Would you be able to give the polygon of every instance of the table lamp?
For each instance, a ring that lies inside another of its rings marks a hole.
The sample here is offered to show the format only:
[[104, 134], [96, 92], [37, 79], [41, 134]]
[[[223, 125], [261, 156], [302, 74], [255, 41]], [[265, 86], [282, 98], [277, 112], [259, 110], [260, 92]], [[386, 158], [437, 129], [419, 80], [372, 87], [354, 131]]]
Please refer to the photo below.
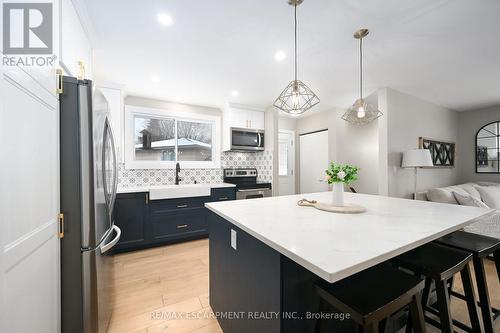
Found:
[[431, 156], [430, 150], [426, 149], [413, 149], [407, 151], [403, 153], [402, 166], [404, 168], [414, 168], [414, 199], [417, 200], [417, 186], [418, 168], [427, 167], [433, 167], [434, 165]]

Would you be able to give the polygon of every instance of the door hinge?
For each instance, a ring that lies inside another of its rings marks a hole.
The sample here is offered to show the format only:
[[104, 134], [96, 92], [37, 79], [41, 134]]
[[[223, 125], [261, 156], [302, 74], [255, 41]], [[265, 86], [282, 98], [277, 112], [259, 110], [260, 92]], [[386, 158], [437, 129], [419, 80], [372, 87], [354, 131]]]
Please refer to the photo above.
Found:
[[59, 95], [63, 93], [63, 73], [62, 69], [56, 69], [57, 85], [56, 89], [56, 93]]
[[63, 213], [59, 213], [58, 216], [58, 238], [64, 238], [64, 215]]

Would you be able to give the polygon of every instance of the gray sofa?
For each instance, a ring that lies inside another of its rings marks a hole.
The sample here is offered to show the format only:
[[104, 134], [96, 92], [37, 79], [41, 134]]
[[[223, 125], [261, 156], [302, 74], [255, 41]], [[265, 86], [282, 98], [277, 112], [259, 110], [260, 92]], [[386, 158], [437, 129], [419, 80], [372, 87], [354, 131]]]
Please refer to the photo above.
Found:
[[[460, 204], [457, 199], [467, 197], [470, 199], [471, 197], [477, 199], [480, 203], [475, 200], [476, 204], [484, 205], [497, 210], [497, 213], [465, 228], [466, 231], [486, 235], [500, 239], [500, 208], [497, 203], [500, 199], [500, 197], [491, 199], [491, 194], [487, 199], [485, 193], [488, 192], [498, 193], [500, 189], [500, 183], [484, 182], [478, 182], [476, 183], [468, 183], [447, 187], [431, 189], [425, 192], [421, 192], [417, 193], [417, 199], [421, 200], [452, 204]], [[493, 186], [497, 188], [487, 188]], [[485, 205], [487, 201], [489, 205]], [[475, 204], [467, 204], [471, 206]]]

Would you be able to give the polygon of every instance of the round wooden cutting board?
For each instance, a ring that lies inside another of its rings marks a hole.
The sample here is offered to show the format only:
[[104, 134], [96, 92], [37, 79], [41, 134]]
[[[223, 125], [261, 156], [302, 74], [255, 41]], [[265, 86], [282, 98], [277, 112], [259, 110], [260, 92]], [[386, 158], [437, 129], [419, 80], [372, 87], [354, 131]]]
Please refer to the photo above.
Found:
[[348, 203], [344, 204], [344, 206], [335, 206], [329, 203], [325, 203], [314, 201], [310, 201], [303, 199], [296, 203], [300, 206], [308, 206], [313, 207], [319, 210], [336, 213], [349, 214], [357, 214], [366, 212], [366, 208], [359, 205]]

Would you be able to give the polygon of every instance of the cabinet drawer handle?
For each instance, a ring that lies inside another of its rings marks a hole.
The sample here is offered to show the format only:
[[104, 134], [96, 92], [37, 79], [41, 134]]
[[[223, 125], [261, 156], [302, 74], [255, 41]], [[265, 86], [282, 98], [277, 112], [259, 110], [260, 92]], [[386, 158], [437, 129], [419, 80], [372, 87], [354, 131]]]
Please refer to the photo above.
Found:
[[220, 198], [218, 199], [220, 200], [228, 200], [228, 197], [222, 197]]
[[178, 229], [182, 229], [188, 227], [188, 225], [186, 224], [182, 224], [184, 225], [178, 225], [177, 227]]
[[177, 205], [177, 208], [186, 208], [189, 206], [186, 204], [182, 204], [184, 205]]

